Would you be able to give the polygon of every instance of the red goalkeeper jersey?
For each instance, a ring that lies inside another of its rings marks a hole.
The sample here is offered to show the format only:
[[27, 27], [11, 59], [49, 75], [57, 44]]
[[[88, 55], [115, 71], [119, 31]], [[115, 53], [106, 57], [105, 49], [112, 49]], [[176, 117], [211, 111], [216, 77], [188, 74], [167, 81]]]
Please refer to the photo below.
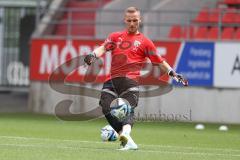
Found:
[[124, 31], [111, 33], [105, 41], [104, 44], [106, 50], [110, 50], [112, 55], [112, 57], [110, 75], [107, 79], [108, 80], [117, 77], [127, 77], [131, 79], [137, 80], [138, 79], [140, 75], [140, 71], [145, 63], [146, 63], [146, 58], [149, 58], [153, 64], [157, 64], [161, 63], [164, 59], [159, 55], [157, 55], [156, 47], [155, 46], [152, 41], [145, 37], [142, 33], [136, 34], [129, 34], [125, 29]]

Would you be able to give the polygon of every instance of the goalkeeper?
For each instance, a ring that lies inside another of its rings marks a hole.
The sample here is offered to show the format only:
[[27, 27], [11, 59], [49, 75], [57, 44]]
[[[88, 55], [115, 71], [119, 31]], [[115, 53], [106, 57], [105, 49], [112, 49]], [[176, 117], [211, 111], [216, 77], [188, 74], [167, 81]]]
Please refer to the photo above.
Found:
[[[141, 33], [139, 31], [139, 27], [141, 22], [141, 18], [139, 9], [135, 7], [130, 7], [125, 10], [124, 17], [124, 21], [126, 26], [126, 30], [111, 33], [102, 45], [94, 50], [92, 54], [87, 55], [84, 60], [90, 66], [97, 58], [102, 56], [106, 51], [110, 51], [112, 55], [111, 69], [110, 74], [103, 85], [100, 101], [99, 103], [106, 118], [110, 125], [119, 133], [122, 147], [121, 151], [122, 150], [134, 150], [139, 148], [134, 142], [130, 135], [131, 130], [134, 122], [134, 109], [138, 104], [139, 92], [138, 83], [138, 79], [140, 75], [140, 71], [142, 67], [142, 63], [145, 62], [145, 58], [149, 58], [154, 65], [158, 65], [162, 71], [166, 73], [177, 81], [184, 82], [182, 76], [174, 72], [173, 70], [165, 60], [156, 53], [156, 48], [151, 40], [147, 38]], [[122, 122], [115, 117], [110, 114], [110, 103], [117, 98], [122, 98], [128, 101], [132, 108], [131, 112]]]

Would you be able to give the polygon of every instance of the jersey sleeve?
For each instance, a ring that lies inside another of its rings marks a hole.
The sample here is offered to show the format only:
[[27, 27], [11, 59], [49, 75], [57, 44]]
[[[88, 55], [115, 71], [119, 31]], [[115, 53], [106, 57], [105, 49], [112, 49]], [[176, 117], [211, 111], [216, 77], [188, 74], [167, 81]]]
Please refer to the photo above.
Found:
[[145, 53], [146, 57], [148, 57], [151, 61], [153, 64], [157, 64], [162, 63], [165, 59], [161, 57], [161, 56], [157, 54], [157, 50], [155, 46], [151, 40], [146, 39], [145, 42]]

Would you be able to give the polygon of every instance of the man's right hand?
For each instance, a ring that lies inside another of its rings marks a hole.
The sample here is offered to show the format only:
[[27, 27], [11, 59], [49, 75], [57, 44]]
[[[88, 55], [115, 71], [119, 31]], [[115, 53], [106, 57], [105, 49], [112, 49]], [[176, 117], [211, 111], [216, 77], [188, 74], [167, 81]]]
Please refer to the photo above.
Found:
[[92, 54], [89, 54], [85, 56], [84, 61], [87, 65], [92, 65], [90, 64], [94, 63], [95, 59], [96, 61], [96, 56], [93, 52]]

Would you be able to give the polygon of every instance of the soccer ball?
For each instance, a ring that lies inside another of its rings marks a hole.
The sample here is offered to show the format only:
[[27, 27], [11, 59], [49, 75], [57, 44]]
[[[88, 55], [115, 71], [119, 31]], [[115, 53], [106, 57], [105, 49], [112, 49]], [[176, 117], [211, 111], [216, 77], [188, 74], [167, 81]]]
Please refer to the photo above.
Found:
[[101, 139], [104, 141], [116, 141], [118, 137], [118, 133], [109, 125], [107, 125], [101, 129]]
[[131, 112], [131, 107], [127, 101], [128, 100], [126, 100], [122, 98], [118, 98], [114, 100], [113, 101], [110, 105], [110, 114], [115, 117], [120, 121], [123, 121], [125, 117], [129, 115]]

